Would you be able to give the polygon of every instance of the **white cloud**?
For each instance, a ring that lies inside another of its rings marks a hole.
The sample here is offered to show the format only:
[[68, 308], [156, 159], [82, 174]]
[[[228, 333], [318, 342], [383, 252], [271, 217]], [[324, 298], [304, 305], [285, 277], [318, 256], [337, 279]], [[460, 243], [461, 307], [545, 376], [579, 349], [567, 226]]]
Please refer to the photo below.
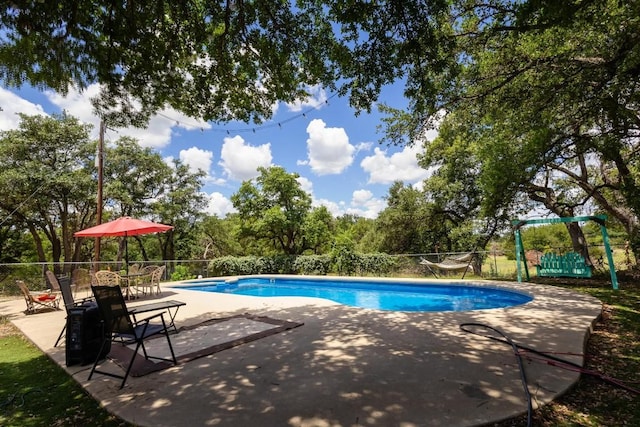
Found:
[[313, 172], [319, 175], [334, 174], [339, 174], [353, 162], [353, 156], [355, 149], [354, 145], [349, 144], [349, 139], [343, 128], [327, 128], [325, 122], [319, 119], [314, 119], [308, 124], [307, 131], [310, 137], [307, 139], [308, 155], [308, 162]]
[[93, 125], [92, 137], [97, 138], [99, 133], [100, 118], [94, 115], [93, 108], [89, 98], [99, 95], [100, 89], [99, 85], [95, 84], [88, 86], [84, 91], [79, 91], [72, 87], [66, 96], [50, 90], [43, 92], [50, 102], [68, 114], [79, 119], [81, 122]]
[[343, 209], [340, 204], [330, 200], [326, 199], [314, 199], [312, 204], [314, 207], [325, 206], [332, 216], [337, 217], [343, 214]]
[[425, 190], [424, 189], [424, 180], [422, 180], [412, 184], [411, 187], [416, 190], [421, 191]]
[[224, 218], [228, 214], [238, 212], [233, 206], [231, 200], [227, 198], [222, 194], [218, 192], [212, 192], [208, 197], [208, 204], [205, 212], [211, 215], [216, 215], [220, 218]]
[[300, 185], [303, 190], [308, 193], [312, 195], [313, 193], [313, 183], [307, 178], [301, 176], [297, 178], [297, 181]]
[[367, 218], [373, 219], [377, 217], [380, 212], [386, 207], [386, 202], [385, 200], [373, 197], [373, 193], [368, 190], [361, 189], [359, 190], [355, 190], [352, 195], [351, 207], [345, 213], [354, 214]]
[[219, 163], [223, 168], [228, 177], [234, 180], [241, 181], [250, 179], [260, 175], [257, 171], [257, 167], [267, 167], [271, 166], [272, 159], [270, 142], [259, 146], [253, 146], [246, 144], [243, 138], [239, 136], [229, 138], [224, 138], [224, 142], [221, 151], [221, 160]]
[[[146, 128], [137, 128], [133, 127], [125, 128], [107, 129], [107, 138], [116, 139], [122, 136], [128, 136], [137, 139], [141, 146], [159, 149], [168, 145], [171, 141], [173, 127], [187, 130], [204, 129], [211, 129], [210, 123], [190, 118], [173, 109], [166, 109], [161, 111], [156, 115], [152, 116]], [[73, 88], [70, 89], [68, 94], [64, 96], [52, 91], [46, 91], [45, 94], [51, 103], [83, 122], [93, 124], [94, 128], [91, 137], [98, 138], [100, 118], [95, 115], [90, 99], [98, 95], [100, 91], [100, 86], [94, 83], [81, 92]]]
[[326, 105], [327, 97], [326, 92], [320, 85], [316, 85], [306, 88], [310, 95], [306, 99], [297, 100], [292, 103], [285, 103], [290, 111], [296, 112], [300, 112], [304, 109], [314, 108], [318, 109], [325, 105]]
[[29, 115], [46, 115], [41, 105], [32, 103], [16, 95], [10, 91], [0, 87], [0, 130], [10, 130], [19, 128], [20, 118], [17, 113], [23, 113]]
[[213, 160], [213, 154], [211, 151], [205, 150], [195, 147], [188, 148], [190, 149], [180, 151], [179, 156], [180, 160], [185, 164], [188, 165], [191, 172], [196, 172], [199, 170], [206, 172], [208, 176], [211, 169], [211, 165]]
[[414, 141], [414, 145], [422, 146], [427, 141], [433, 141], [438, 135], [439, 131], [439, 127], [446, 116], [446, 112], [444, 110], [440, 110], [431, 117], [432, 121], [431, 126], [423, 129], [421, 133]]
[[356, 154], [362, 151], [370, 151], [373, 145], [373, 143], [371, 142], [362, 142], [356, 145]]
[[380, 211], [384, 209], [384, 205], [378, 209], [372, 209], [354, 208], [350, 208], [345, 211], [345, 214], [353, 215], [369, 219], [374, 219], [378, 216]]
[[368, 190], [361, 189], [353, 192], [351, 202], [348, 204], [342, 201], [337, 203], [327, 199], [314, 199], [312, 205], [315, 206], [325, 206], [334, 217], [337, 217], [346, 214], [351, 214], [370, 219], [375, 219], [384, 208], [388, 205], [384, 199], [373, 197], [373, 193]]
[[352, 204], [357, 205], [362, 205], [364, 204], [373, 197], [373, 193], [371, 191], [362, 189], [361, 190], [357, 190], [353, 192], [352, 199]]
[[362, 217], [374, 219], [387, 205], [385, 200], [373, 197], [372, 191], [361, 189], [353, 192], [351, 202], [349, 206], [343, 201], [337, 202], [322, 198], [317, 200], [313, 195], [313, 185], [311, 181], [303, 177], [299, 177], [298, 180], [304, 190], [312, 196], [312, 207], [325, 206], [334, 217], [344, 215], [345, 213], [352, 214]]
[[109, 138], [114, 140], [124, 136], [127, 136], [136, 139], [141, 147], [147, 147], [155, 149], [161, 149], [167, 146], [171, 142], [172, 130], [172, 126], [176, 124], [163, 117], [155, 116], [150, 119], [147, 128], [136, 128], [132, 127], [124, 129], [120, 128], [106, 131]]
[[415, 145], [405, 148], [401, 151], [388, 156], [386, 151], [375, 147], [373, 156], [368, 156], [363, 159], [360, 164], [363, 169], [369, 174], [369, 183], [389, 184], [395, 181], [403, 181], [413, 183], [423, 180], [429, 175], [429, 172], [419, 166], [416, 155], [421, 150], [420, 146]]

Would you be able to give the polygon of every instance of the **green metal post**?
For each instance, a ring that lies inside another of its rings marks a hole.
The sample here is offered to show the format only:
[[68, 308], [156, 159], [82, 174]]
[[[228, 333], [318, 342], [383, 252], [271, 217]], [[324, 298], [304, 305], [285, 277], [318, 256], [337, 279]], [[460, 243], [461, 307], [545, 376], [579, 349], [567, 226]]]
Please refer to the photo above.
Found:
[[526, 278], [527, 281], [530, 281], [530, 275], [527, 262], [526, 255], [524, 250], [524, 246], [522, 240], [522, 236], [520, 232], [519, 237], [521, 254], [523, 259], [525, 260], [523, 262]]
[[613, 290], [618, 290], [618, 284], [617, 275], [615, 269], [612, 252], [610, 246], [608, 234], [606, 228], [603, 223], [599, 223], [605, 248], [606, 253], [609, 266], [612, 283]]
[[[606, 215], [597, 215], [595, 216], [561, 217], [562, 218], [546, 218], [522, 220], [512, 220], [512, 224], [516, 227], [515, 233], [516, 241], [516, 252], [518, 281], [521, 282], [520, 259], [520, 252], [524, 250], [519, 230], [522, 225], [529, 224], [544, 224], [563, 223], [587, 221], [593, 221], [599, 224], [601, 231], [609, 265], [610, 272], [613, 290], [618, 290], [618, 282], [612, 252], [610, 246], [609, 239], [605, 224], [607, 217]], [[525, 269], [527, 280], [530, 278], [526, 262], [525, 256]]]
[[[521, 266], [520, 267], [521, 258], [521, 248], [520, 231], [518, 227], [515, 231], [515, 246], [516, 256], [517, 276], [517, 280], [518, 282], [522, 282]], [[526, 259], [525, 262], [526, 264]]]

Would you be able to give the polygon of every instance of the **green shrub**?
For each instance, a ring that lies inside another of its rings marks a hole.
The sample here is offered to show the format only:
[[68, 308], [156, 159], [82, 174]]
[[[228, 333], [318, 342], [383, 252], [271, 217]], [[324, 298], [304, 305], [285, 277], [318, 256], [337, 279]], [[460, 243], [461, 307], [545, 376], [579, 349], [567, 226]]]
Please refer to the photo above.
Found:
[[263, 270], [262, 273], [265, 274], [295, 274], [295, 266], [296, 257], [289, 255], [275, 255], [271, 256], [262, 257]]
[[293, 264], [293, 270], [299, 274], [314, 275], [325, 275], [329, 273], [331, 265], [331, 257], [327, 255], [305, 255], [296, 257], [296, 258]]
[[177, 265], [171, 275], [171, 280], [173, 281], [177, 281], [188, 280], [196, 278], [196, 275], [191, 274], [188, 268], [188, 267], [181, 265]]
[[355, 252], [349, 248], [345, 247], [340, 247], [333, 251], [332, 256], [332, 263], [334, 267], [336, 272], [341, 275], [352, 275], [358, 270], [359, 260], [359, 255]]
[[239, 257], [230, 256], [227, 256], [214, 259], [210, 262], [209, 267], [210, 272], [215, 276], [230, 276], [239, 274], [240, 268], [240, 262], [238, 261]]
[[285, 262], [275, 257], [266, 257], [248, 256], [240, 257], [226, 256], [212, 260], [209, 265], [209, 269], [214, 276], [229, 276], [259, 274], [274, 274], [279, 272], [280, 268], [284, 268]]
[[345, 245], [335, 247], [331, 255], [307, 255], [297, 256], [281, 255], [260, 257], [254, 256], [237, 257], [227, 256], [214, 259], [209, 263], [209, 271], [215, 276], [229, 276], [259, 274], [293, 274], [326, 275], [332, 271], [344, 275], [352, 275], [356, 273], [374, 275], [387, 275], [397, 268], [397, 259], [385, 253], [367, 254], [358, 254], [350, 247]]
[[361, 254], [358, 256], [359, 260], [359, 272], [364, 275], [368, 274], [378, 276], [383, 275], [387, 275], [393, 271], [397, 264], [395, 258], [385, 253], [373, 253], [369, 254]]
[[5, 295], [20, 295], [21, 291], [17, 285], [15, 280], [23, 280], [27, 285], [31, 291], [40, 291], [46, 289], [48, 285], [45, 280], [42, 265], [34, 264], [18, 264], [15, 266], [4, 266], [0, 267], [0, 294]]

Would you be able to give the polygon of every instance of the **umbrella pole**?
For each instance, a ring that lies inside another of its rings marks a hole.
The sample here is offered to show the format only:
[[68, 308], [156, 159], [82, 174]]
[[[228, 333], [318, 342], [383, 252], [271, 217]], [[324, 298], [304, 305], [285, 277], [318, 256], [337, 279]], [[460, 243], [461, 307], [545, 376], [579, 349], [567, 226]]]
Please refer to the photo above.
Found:
[[128, 240], [126, 231], [124, 236], [125, 242], [125, 272], [128, 277]]
[[101, 257], [100, 250], [100, 241], [101, 243], [100, 237], [96, 237], [95, 240], [94, 248], [95, 256], [95, 271], [99, 270], [100, 269], [99, 265], [100, 261], [100, 255]]

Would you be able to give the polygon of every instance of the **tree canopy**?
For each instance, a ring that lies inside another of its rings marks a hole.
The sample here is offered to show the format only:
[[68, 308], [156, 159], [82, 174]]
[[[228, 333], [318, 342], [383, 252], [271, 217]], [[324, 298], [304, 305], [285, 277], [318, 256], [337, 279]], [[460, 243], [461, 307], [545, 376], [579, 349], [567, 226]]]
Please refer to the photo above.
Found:
[[267, 242], [273, 249], [287, 255], [297, 255], [309, 250], [315, 252], [329, 242], [333, 219], [325, 207], [312, 208], [310, 195], [302, 189], [297, 179], [299, 175], [286, 172], [282, 167], [273, 166], [269, 168], [258, 167], [259, 175], [254, 181], [244, 181], [238, 191], [230, 197], [241, 221], [241, 235], [250, 236], [259, 241]]
[[[95, 159], [97, 142], [89, 138], [90, 126], [80, 124], [76, 118], [64, 114], [59, 116], [31, 116], [23, 115], [18, 129], [0, 132], [0, 210], [3, 219], [0, 225], [0, 250], [5, 246], [3, 242], [13, 240], [16, 249], [23, 246], [15, 230], [28, 230], [38, 261], [70, 262], [88, 258], [82, 249], [92, 243], [84, 239], [77, 245], [72, 233], [94, 225], [96, 210], [96, 191], [97, 185]], [[159, 154], [140, 147], [133, 139], [122, 138], [108, 145], [104, 153], [109, 159], [104, 179], [105, 212], [113, 218], [124, 216], [150, 217], [176, 226], [177, 232], [158, 235], [159, 250], [152, 255], [166, 260], [187, 255], [182, 247], [195, 240], [191, 235], [202, 212], [204, 196], [200, 192], [203, 173], [190, 171], [187, 166], [176, 160], [172, 166], [165, 163]], [[17, 254], [2, 250], [0, 254], [15, 259]], [[137, 239], [142, 253], [146, 257], [142, 240]]]
[[74, 258], [74, 247], [71, 243], [73, 232], [88, 226], [96, 203], [92, 172], [96, 144], [89, 139], [89, 127], [80, 123], [75, 118], [64, 115], [51, 117], [22, 115], [19, 129], [0, 133], [0, 210], [6, 218], [6, 226], [27, 229], [34, 240], [38, 261], [46, 261], [43, 239], [51, 243], [53, 261], [70, 260]]
[[191, 116], [213, 121], [226, 120], [258, 121], [270, 116], [275, 101], [291, 101], [305, 96], [306, 86], [319, 84], [350, 94], [354, 107], [369, 109], [384, 84], [394, 81], [413, 54], [437, 58], [441, 55], [440, 44], [436, 42], [439, 25], [436, 18], [446, 2], [417, 1], [368, 2], [300, 0], [295, 2], [265, 0], [249, 1], [224, 1], [188, 0], [177, 2], [156, 1], [116, 2], [80, 0], [68, 2], [14, 1], [0, 9], [0, 78], [8, 85], [19, 86], [27, 82], [37, 87], [47, 87], [65, 93], [72, 84], [82, 89], [92, 83], [101, 83], [103, 92], [95, 101], [100, 114], [111, 122], [144, 121], [155, 111], [170, 106]]
[[[457, 176], [448, 174], [447, 183], [467, 188], [468, 176], [476, 176], [475, 189], [469, 195], [478, 195], [479, 211], [485, 218], [506, 218], [537, 204], [561, 216], [597, 211], [606, 213], [625, 226], [637, 257], [640, 253], [640, 180], [638, 160], [640, 121], [638, 91], [640, 72], [640, 3], [604, 0], [562, 2], [472, 1], [453, 1], [449, 31], [455, 41], [449, 53], [456, 58], [443, 71], [424, 75], [437, 91], [420, 90], [421, 97], [413, 99], [410, 111], [394, 111], [387, 123], [387, 134], [399, 143], [422, 142], [424, 129], [439, 123], [440, 135], [436, 141], [425, 143], [427, 150], [422, 160], [423, 167], [458, 166]], [[584, 241], [582, 237], [571, 235], [575, 242]], [[468, 202], [459, 199], [460, 207]]]
[[13, 1], [0, 10], [0, 79], [8, 86], [32, 85], [65, 92], [71, 84], [81, 88], [100, 82], [103, 92], [95, 101], [99, 115], [109, 121], [143, 123], [154, 112], [169, 106], [197, 118], [214, 121], [239, 120], [259, 122], [272, 114], [274, 102], [302, 98], [310, 85], [322, 85], [348, 97], [356, 110], [372, 108], [385, 84], [401, 81], [409, 104], [402, 111], [381, 107], [390, 115], [385, 125], [387, 139], [398, 144], [424, 143], [425, 131], [439, 125], [441, 134], [436, 141], [426, 143], [422, 166], [438, 170], [425, 186], [432, 207], [468, 229], [473, 218], [483, 218], [486, 235], [519, 212], [538, 204], [560, 215], [575, 215], [584, 210], [605, 212], [625, 226], [635, 254], [640, 259], [640, 109], [640, 2], [611, 0], [528, 1], [510, 0], [317, 1], [275, 2], [267, 0], [210, 2], [206, 0], [114, 2], [80, 0], [73, 2]]

